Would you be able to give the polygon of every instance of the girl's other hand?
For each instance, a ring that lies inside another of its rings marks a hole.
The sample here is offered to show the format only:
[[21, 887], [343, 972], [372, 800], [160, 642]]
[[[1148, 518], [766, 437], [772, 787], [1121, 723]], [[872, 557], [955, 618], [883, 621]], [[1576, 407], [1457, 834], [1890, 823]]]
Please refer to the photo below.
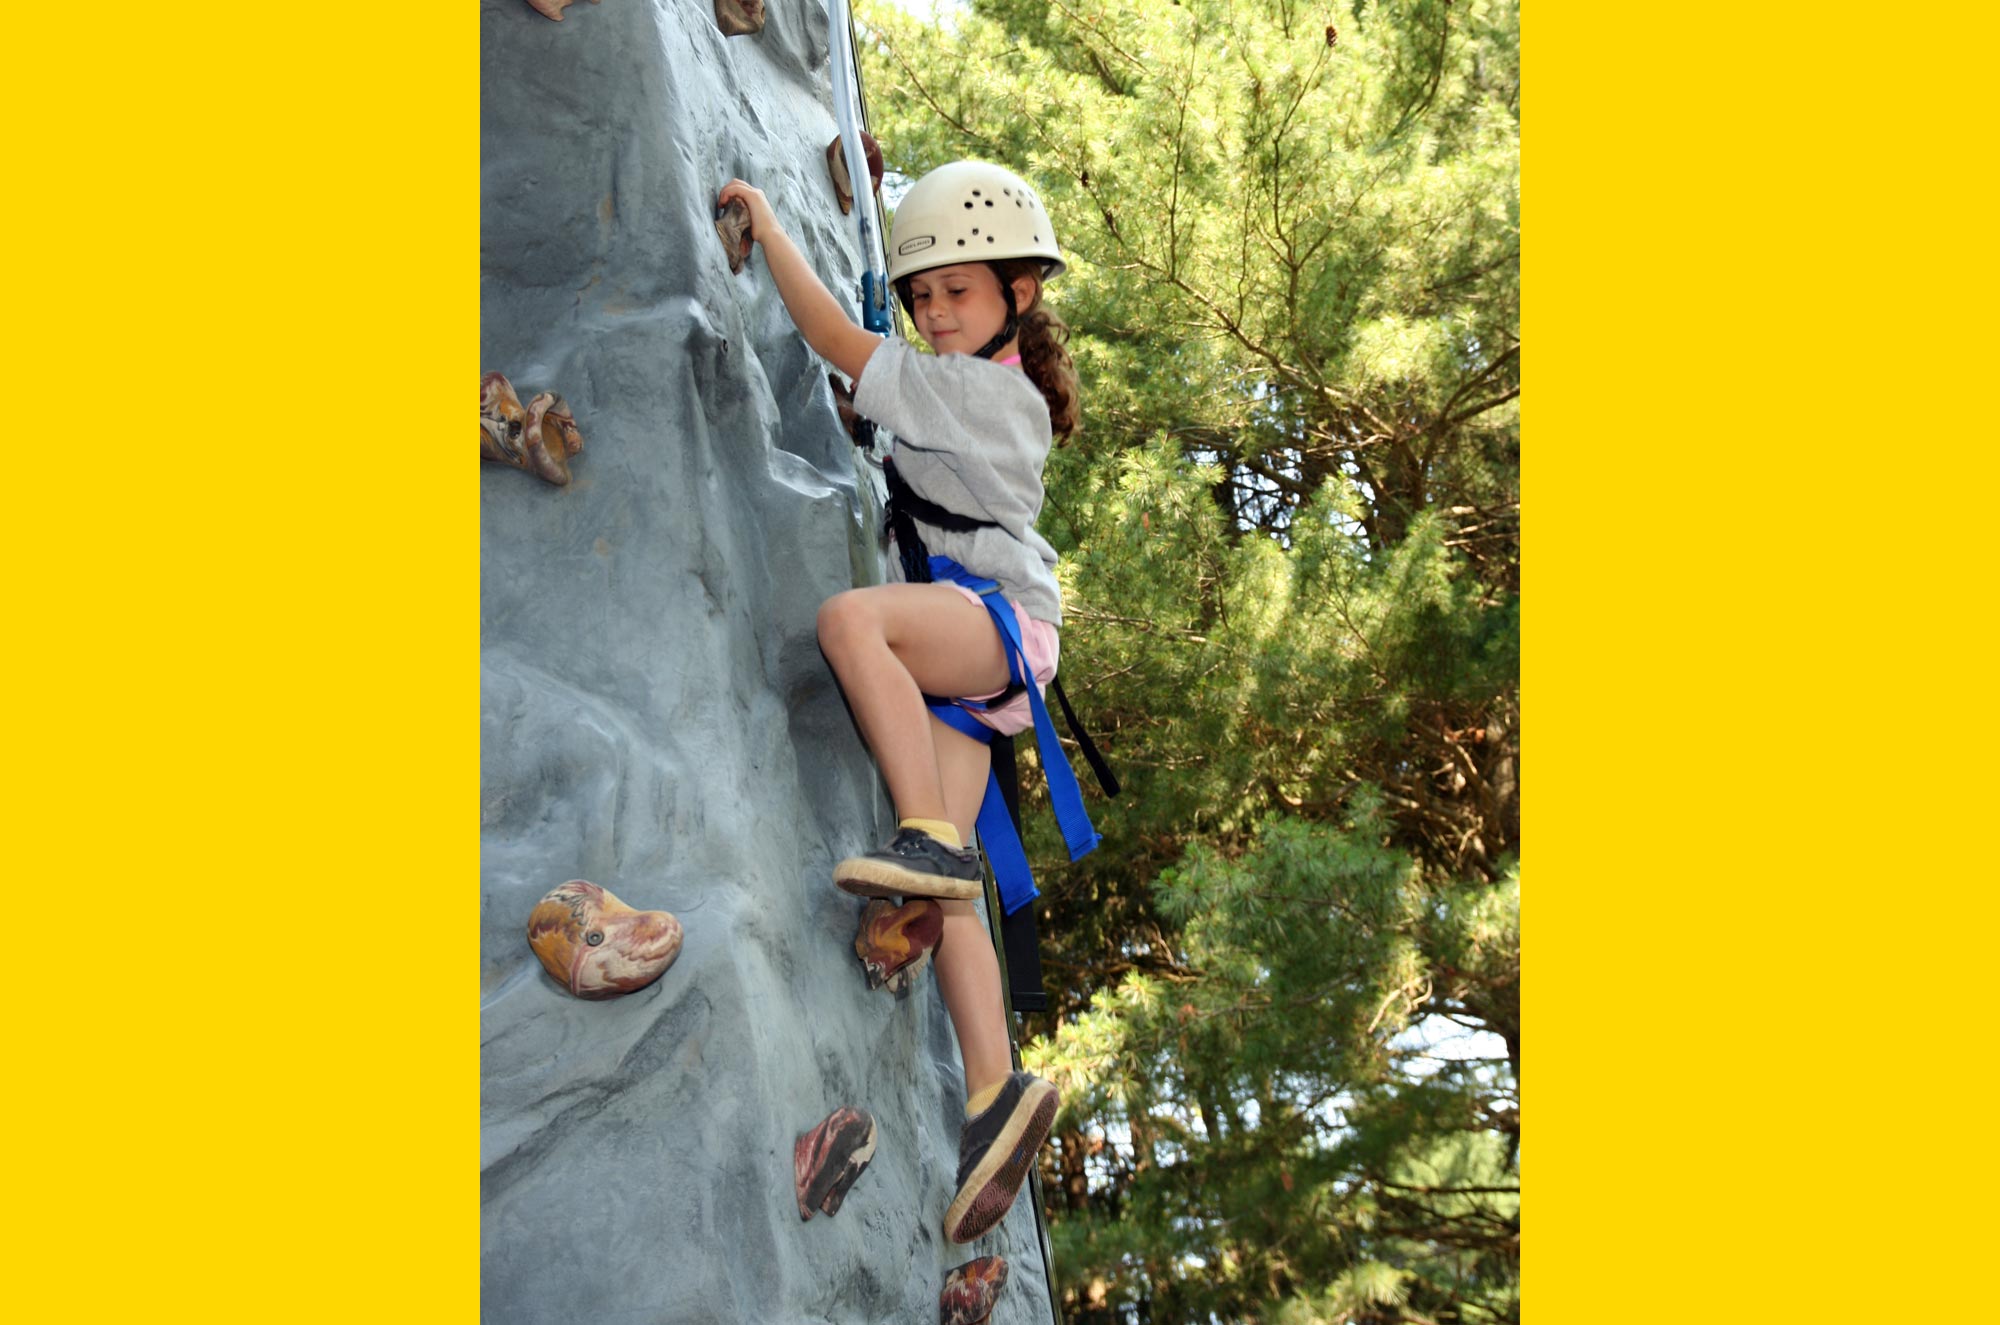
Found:
[[774, 211], [764, 192], [739, 179], [733, 179], [720, 190], [717, 205], [720, 209], [734, 199], [741, 199], [749, 210], [751, 239], [761, 242], [780, 228]]

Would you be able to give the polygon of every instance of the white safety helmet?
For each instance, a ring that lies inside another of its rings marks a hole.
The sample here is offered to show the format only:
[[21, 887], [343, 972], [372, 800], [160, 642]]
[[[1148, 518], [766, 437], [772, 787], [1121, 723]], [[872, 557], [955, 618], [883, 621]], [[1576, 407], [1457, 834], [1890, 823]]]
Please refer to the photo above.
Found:
[[1044, 280], [1059, 275], [1065, 270], [1050, 218], [1035, 191], [1013, 172], [985, 162], [959, 161], [933, 169], [912, 186], [896, 209], [889, 241], [889, 280], [893, 286], [903, 278], [928, 269], [961, 263], [1037, 258], [1044, 262]]

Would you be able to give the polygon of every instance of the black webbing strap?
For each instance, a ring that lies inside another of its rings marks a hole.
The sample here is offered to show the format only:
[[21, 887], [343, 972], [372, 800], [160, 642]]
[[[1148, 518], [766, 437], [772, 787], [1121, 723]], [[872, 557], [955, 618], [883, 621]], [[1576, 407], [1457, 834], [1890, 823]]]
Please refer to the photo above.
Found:
[[[1029, 904], [1001, 917], [1001, 937], [1009, 986], [1010, 1008], [1020, 1012], [1042, 1011], [1048, 1007], [1039, 958], [1039, 944], [1034, 905]], [[993, 770], [1017, 835], [1021, 834], [1020, 787], [1013, 737], [996, 735], [990, 744]]]
[[[1002, 917], [1001, 929], [1012, 1010], [1024, 1012], [1046, 1010], [1048, 1003], [1042, 980], [1034, 905], [1029, 905]], [[1021, 833], [1020, 782], [1012, 737], [996, 735], [991, 744], [992, 767], [1017, 835]], [[1118, 795], [1121, 785], [1072, 709], [1057, 678], [1050, 682], [1072, 733], [1108, 797]]]
[[[911, 515], [941, 529], [957, 533], [971, 532], [983, 528], [999, 527], [997, 522], [969, 517], [940, 506], [919, 495], [902, 480], [892, 459], [885, 459], [883, 466], [889, 490], [887, 517], [900, 542], [903, 524]], [[913, 535], [911, 540], [921, 546], [921, 537]]]
[[1081, 750], [1107, 796], [1116, 797], [1120, 790], [1120, 783], [1091, 738], [1074, 713], [1058, 678], [1051, 678], [1050, 688], [1056, 696], [1067, 723]]

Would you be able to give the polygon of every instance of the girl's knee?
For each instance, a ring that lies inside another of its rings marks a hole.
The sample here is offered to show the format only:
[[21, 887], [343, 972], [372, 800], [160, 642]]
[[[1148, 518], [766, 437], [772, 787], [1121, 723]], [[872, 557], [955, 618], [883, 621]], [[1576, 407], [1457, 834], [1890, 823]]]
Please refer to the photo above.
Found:
[[823, 603], [817, 614], [817, 634], [823, 649], [832, 651], [875, 628], [872, 613], [862, 590], [847, 590], [832, 596]]

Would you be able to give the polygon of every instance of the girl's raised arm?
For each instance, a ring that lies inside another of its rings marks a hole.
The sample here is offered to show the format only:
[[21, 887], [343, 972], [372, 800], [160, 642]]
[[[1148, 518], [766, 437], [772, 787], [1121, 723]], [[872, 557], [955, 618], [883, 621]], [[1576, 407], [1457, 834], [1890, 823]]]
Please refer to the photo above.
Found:
[[859, 379], [863, 368], [883, 338], [857, 325], [819, 279], [777, 220], [774, 210], [763, 192], [738, 179], [724, 186], [718, 197], [718, 207], [738, 198], [749, 208], [751, 237], [764, 247], [766, 260], [787, 311], [812, 349], [850, 379]]

